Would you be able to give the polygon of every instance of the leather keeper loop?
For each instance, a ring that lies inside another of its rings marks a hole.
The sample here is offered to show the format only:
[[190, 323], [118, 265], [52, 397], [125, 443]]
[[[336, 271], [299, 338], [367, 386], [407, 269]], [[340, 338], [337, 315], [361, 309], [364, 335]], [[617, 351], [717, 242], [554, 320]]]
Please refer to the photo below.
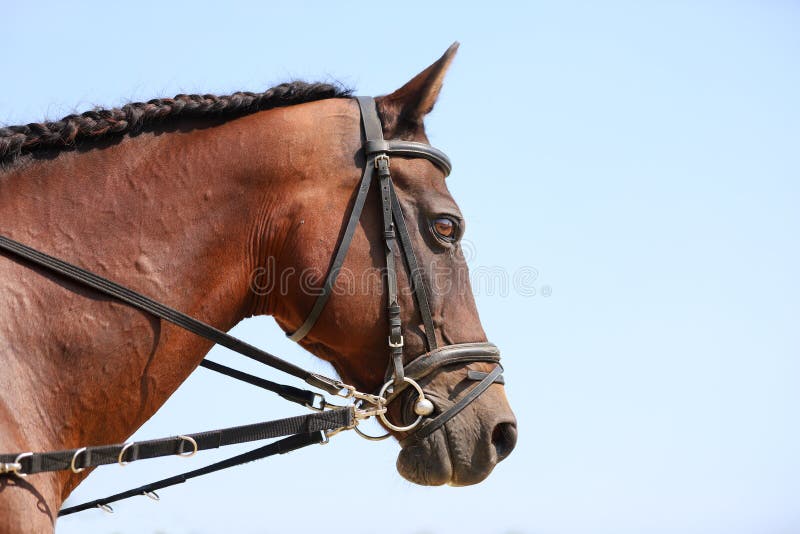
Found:
[[369, 155], [377, 153], [385, 152], [389, 149], [389, 145], [387, 141], [383, 140], [379, 140], [368, 140], [365, 142], [364, 149], [366, 154]]

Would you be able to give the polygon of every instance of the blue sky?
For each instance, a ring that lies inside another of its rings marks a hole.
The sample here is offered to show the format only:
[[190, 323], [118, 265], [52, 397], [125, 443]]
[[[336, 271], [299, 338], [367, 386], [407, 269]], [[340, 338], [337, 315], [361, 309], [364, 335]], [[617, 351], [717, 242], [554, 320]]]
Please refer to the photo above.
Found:
[[[478, 304], [487, 334], [503, 350], [508, 394], [520, 422], [518, 448], [485, 483], [471, 488], [420, 488], [403, 481], [394, 469], [397, 446], [341, 435], [331, 443], [163, 491], [159, 505], [143, 498], [118, 504], [115, 516], [90, 511], [59, 521], [59, 533], [119, 533], [314, 532], [322, 529], [413, 534], [787, 533], [800, 531], [799, 331], [800, 125], [800, 5], [795, 2], [493, 2], [490, 7], [426, 2], [333, 4], [318, 2], [273, 5], [263, 2], [88, 3], [37, 2], [4, 5], [0, 26], [5, 45], [0, 92], [0, 121], [7, 124], [59, 117], [72, 111], [188, 92], [257, 91], [291, 78], [338, 80], [366, 95], [390, 92], [439, 56], [454, 39], [463, 43], [428, 126], [431, 139], [455, 161], [449, 185], [466, 218], [474, 272], [499, 270], [525, 284], [504, 294], [478, 288]], [[277, 399], [199, 370], [135, 436], [149, 438], [279, 417], [297, 412]], [[98, 470], [74, 494], [73, 502], [109, 493], [222, 457], [210, 452], [188, 461], [173, 459]], [[241, 323], [233, 333], [301, 364], [325, 371], [326, 367], [287, 341], [270, 318]], [[238, 362], [220, 350], [216, 360]]]

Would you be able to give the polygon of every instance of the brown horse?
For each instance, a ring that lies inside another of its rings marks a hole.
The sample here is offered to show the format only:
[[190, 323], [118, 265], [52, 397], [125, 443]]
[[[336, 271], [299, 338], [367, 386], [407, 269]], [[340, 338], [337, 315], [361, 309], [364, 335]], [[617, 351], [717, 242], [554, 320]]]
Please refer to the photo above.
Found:
[[[116, 281], [227, 331], [245, 317], [270, 314], [287, 333], [301, 326], [316, 298], [310, 289], [327, 270], [351, 206], [363, 163], [359, 109], [347, 93], [327, 85], [292, 83], [259, 94], [238, 93], [229, 97], [183, 96], [68, 117], [57, 123], [0, 129], [0, 210], [3, 234]], [[158, 410], [211, 349], [211, 342], [5, 254], [0, 257], [0, 452], [56, 450], [123, 441]], [[485, 340], [458, 244], [463, 221], [440, 170], [428, 160], [393, 158], [392, 173], [417, 257], [423, 267], [453, 274], [430, 295], [436, 338], [443, 345]], [[516, 438], [515, 421], [500, 384], [493, 384], [480, 398], [424, 440], [403, 446], [396, 464], [406, 479], [425, 485], [478, 483], [513, 449]], [[342, 379], [366, 391], [377, 391], [387, 369], [385, 300], [381, 277], [374, 277], [368, 290], [333, 294], [313, 330], [300, 342], [308, 351], [332, 363]], [[86, 474], [60, 473], [0, 477], [0, 534], [52, 531], [60, 505]], [[457, 46], [393, 94], [376, 99], [385, 138], [427, 142], [422, 119], [433, 107]], [[381, 215], [373, 187], [344, 266], [350, 274], [373, 272], [384, 264]], [[489, 364], [473, 363], [439, 369], [420, 382], [437, 406], [462, 392], [467, 370], [489, 371]], [[425, 334], [410, 291], [400, 291], [407, 361], [425, 352]], [[284, 276], [275, 291], [254, 291], [254, 274], [267, 270], [274, 273], [316, 273], [316, 277]], [[399, 286], [407, 289], [410, 278], [399, 268]]]

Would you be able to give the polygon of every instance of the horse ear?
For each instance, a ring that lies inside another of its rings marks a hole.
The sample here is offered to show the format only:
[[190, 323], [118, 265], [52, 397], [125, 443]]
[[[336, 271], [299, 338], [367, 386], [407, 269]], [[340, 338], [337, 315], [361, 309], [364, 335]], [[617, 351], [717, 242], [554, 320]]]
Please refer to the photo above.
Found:
[[376, 101], [383, 116], [384, 128], [388, 131], [395, 134], [409, 130], [415, 130], [422, 125], [424, 117], [432, 110], [441, 89], [444, 77], [459, 47], [459, 42], [454, 42], [438, 60], [418, 74], [401, 88], [388, 95], [377, 98]]

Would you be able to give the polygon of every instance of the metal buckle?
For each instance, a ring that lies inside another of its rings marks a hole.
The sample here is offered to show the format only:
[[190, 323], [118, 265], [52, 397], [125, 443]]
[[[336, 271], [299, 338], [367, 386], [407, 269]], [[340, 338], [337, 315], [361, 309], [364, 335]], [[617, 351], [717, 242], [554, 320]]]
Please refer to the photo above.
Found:
[[391, 348], [402, 348], [404, 345], [404, 339], [402, 335], [399, 335], [397, 341], [393, 341], [393, 336], [389, 336], [388, 341], [388, 346]]
[[374, 164], [375, 168], [380, 168], [380, 163], [378, 162], [385, 162], [385, 165], [387, 169], [390, 167], [390, 159], [387, 154], [383, 153], [385, 154], [380, 154], [376, 156], [375, 155]]

